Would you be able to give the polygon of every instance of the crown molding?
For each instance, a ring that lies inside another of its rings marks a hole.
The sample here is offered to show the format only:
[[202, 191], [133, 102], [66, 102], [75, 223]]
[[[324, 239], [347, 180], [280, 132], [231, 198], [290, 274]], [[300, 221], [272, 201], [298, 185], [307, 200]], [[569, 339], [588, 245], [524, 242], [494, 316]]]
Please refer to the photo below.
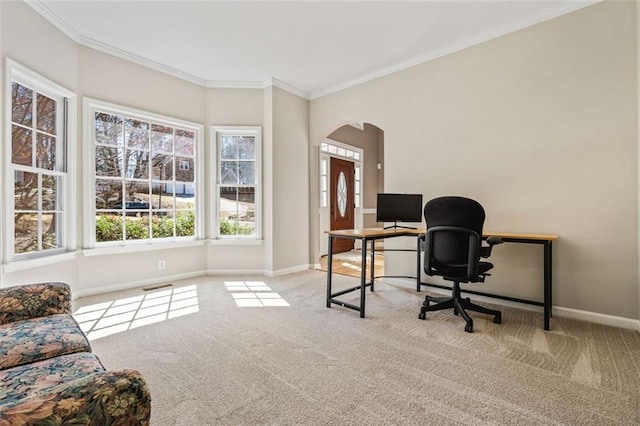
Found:
[[277, 87], [288, 92], [307, 100], [310, 100], [310, 97], [308, 93], [289, 84], [283, 81], [279, 80], [275, 78], [269, 78], [265, 80], [264, 79], [262, 87], [264, 88], [272, 86]]
[[206, 81], [205, 87], [210, 88], [233, 89], [264, 89], [262, 82], [240, 81]]
[[336, 84], [332, 86], [310, 93], [310, 101], [342, 90], [344, 90], [397, 72], [456, 52], [526, 28], [558, 17], [603, 1], [604, 0], [586, 0], [557, 7], [535, 15], [531, 15], [518, 21], [505, 25], [496, 28], [455, 43], [446, 46], [440, 49], [417, 56], [407, 61], [366, 74], [354, 79]]

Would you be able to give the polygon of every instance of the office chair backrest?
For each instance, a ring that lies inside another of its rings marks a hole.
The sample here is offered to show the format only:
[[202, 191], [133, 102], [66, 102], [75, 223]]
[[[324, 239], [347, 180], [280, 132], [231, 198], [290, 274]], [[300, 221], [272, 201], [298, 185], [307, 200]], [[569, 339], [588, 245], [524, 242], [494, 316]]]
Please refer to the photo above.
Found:
[[[447, 226], [470, 229], [481, 238], [483, 225], [485, 218], [485, 212], [482, 206], [476, 201], [468, 198], [455, 196], [446, 196], [430, 200], [425, 206], [424, 213], [428, 233], [430, 228]], [[441, 231], [427, 236], [427, 239], [432, 238], [429, 245], [431, 259], [425, 258], [425, 271], [431, 275], [428, 266], [442, 266], [438, 269], [444, 270], [449, 269], [445, 265], [458, 265], [461, 270], [466, 270], [469, 262], [470, 250], [469, 246], [470, 238], [468, 233], [449, 231]], [[477, 246], [473, 252], [477, 254], [476, 263], [479, 259], [481, 240], [477, 240]]]

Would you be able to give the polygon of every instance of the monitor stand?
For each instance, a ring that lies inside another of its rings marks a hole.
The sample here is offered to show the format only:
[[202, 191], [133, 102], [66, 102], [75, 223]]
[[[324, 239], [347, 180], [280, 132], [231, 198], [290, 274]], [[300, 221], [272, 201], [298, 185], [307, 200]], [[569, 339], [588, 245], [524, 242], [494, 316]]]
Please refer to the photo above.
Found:
[[384, 230], [389, 229], [396, 229], [400, 228], [401, 229], [407, 229], [414, 230], [418, 229], [415, 227], [411, 227], [399, 225], [397, 225], [397, 222], [394, 222], [394, 225], [390, 226], [383, 227]]

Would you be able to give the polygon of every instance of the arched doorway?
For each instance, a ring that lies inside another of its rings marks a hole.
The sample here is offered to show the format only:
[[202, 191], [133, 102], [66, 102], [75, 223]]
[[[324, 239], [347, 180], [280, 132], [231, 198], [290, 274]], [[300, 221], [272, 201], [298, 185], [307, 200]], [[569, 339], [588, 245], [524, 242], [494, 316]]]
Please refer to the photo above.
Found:
[[[326, 255], [328, 251], [328, 238], [325, 231], [336, 229], [367, 228], [379, 226], [375, 221], [376, 205], [376, 194], [383, 191], [384, 181], [383, 155], [384, 151], [384, 132], [377, 126], [367, 123], [351, 123], [338, 128], [325, 137], [319, 147], [319, 239], [320, 269], [326, 269]], [[334, 272], [359, 276], [359, 254], [360, 247], [351, 240], [335, 239], [334, 252], [339, 254], [334, 257]], [[384, 263], [382, 258], [377, 264], [383, 269]], [[346, 269], [341, 267], [343, 263], [347, 264]], [[336, 265], [336, 259], [341, 263]]]

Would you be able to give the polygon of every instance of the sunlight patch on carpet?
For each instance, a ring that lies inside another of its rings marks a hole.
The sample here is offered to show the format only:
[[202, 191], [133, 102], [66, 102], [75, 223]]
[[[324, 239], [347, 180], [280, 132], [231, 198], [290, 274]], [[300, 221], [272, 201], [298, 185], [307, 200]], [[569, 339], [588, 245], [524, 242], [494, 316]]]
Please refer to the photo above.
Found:
[[164, 321], [170, 319], [199, 312], [197, 289], [195, 285], [153, 292], [141, 295], [85, 306], [78, 309], [73, 315], [83, 331], [87, 336], [89, 340], [93, 340], [139, 327]]
[[265, 283], [261, 281], [226, 281], [225, 285], [227, 289], [231, 294], [235, 302], [238, 307], [286, 307], [291, 306], [279, 294], [275, 292]]

